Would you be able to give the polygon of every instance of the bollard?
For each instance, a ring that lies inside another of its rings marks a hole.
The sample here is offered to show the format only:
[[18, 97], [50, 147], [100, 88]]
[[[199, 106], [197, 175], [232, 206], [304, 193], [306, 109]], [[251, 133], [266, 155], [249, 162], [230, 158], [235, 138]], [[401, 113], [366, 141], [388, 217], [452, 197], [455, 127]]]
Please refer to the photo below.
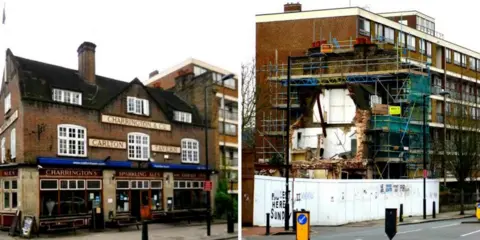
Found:
[[294, 209], [292, 217], [293, 228], [293, 232], [296, 232], [296, 216], [295, 218], [296, 214], [296, 212]]
[[432, 214], [432, 218], [435, 219], [436, 217], [436, 205], [434, 200], [433, 203], [432, 210], [433, 208]]
[[234, 233], [234, 221], [233, 216], [234, 214], [230, 211], [227, 217], [227, 233]]
[[399, 218], [399, 222], [403, 222], [403, 204], [400, 204], [400, 209]]
[[148, 240], [148, 225], [146, 221], [144, 220], [142, 223], [142, 240]]
[[270, 235], [270, 214], [268, 213], [266, 213], [266, 235]]

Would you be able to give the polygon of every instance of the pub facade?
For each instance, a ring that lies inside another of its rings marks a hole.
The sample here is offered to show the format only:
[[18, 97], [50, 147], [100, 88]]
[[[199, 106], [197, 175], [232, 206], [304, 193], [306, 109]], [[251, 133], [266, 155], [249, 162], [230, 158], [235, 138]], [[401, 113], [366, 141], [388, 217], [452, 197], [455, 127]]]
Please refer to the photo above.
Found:
[[[46, 228], [62, 222], [71, 222], [77, 225], [89, 225], [97, 215], [102, 217], [104, 222], [112, 222], [116, 218], [124, 216], [136, 219], [167, 219], [207, 211], [207, 197], [212, 198], [216, 186], [215, 166], [218, 146], [210, 144], [207, 156], [203, 123], [197, 109], [183, 101], [171, 92], [145, 86], [137, 79], [127, 82], [95, 75], [95, 55], [96, 45], [85, 41], [78, 49], [78, 69], [69, 69], [16, 56], [7, 49], [6, 78], [3, 79], [0, 99], [5, 118], [0, 119], [0, 154], [1, 158], [0, 173], [0, 226], [9, 227], [17, 210], [24, 215], [35, 216], [40, 227]], [[207, 179], [213, 182], [213, 188], [211, 192], [204, 191], [204, 184]], [[217, 142], [214, 129], [208, 129], [209, 142]]]

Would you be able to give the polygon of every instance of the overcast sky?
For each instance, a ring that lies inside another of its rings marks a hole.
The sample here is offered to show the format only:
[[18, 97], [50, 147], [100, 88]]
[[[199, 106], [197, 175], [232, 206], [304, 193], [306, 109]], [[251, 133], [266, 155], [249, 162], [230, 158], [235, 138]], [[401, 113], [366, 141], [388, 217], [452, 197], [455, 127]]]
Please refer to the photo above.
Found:
[[[0, 46], [5, 49], [5, 34], [9, 46], [15, 55], [76, 69], [77, 65], [76, 49], [84, 41], [91, 41], [97, 44], [97, 74], [122, 80], [129, 81], [136, 77], [144, 81], [153, 69], [163, 70], [190, 57], [194, 57], [238, 74], [240, 70], [240, 63], [249, 61], [255, 54], [255, 14], [282, 12], [285, 0], [177, 0], [138, 1], [47, 0], [6, 0], [7, 21], [0, 34]], [[476, 51], [480, 51], [479, 41], [480, 33], [475, 29], [480, 1], [472, 0], [459, 0], [447, 4], [438, 0], [399, 0], [395, 1], [375, 0], [301, 0], [303, 10], [312, 10], [326, 8], [347, 7], [351, 1], [352, 6], [368, 7], [371, 12], [383, 12], [407, 10], [417, 10], [436, 19], [436, 30], [445, 35], [445, 39]], [[3, 69], [3, 61], [0, 62], [0, 69]], [[4, 60], [4, 50], [0, 55]]]

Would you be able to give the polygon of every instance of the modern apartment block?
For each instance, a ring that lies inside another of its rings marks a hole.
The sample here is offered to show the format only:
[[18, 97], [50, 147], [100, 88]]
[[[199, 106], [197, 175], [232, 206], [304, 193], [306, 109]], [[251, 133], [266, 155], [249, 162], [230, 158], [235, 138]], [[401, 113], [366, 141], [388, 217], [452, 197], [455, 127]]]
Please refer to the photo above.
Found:
[[[238, 113], [238, 82], [236, 76], [222, 82], [222, 78], [232, 73], [225, 70], [196, 59], [190, 58], [177, 65], [167, 69], [162, 72], [155, 71], [149, 74], [149, 79], [144, 83], [152, 87], [165, 89], [171, 91], [197, 109], [202, 119], [208, 119], [208, 123], [209, 127], [218, 129], [216, 138], [218, 142], [208, 142], [214, 146], [218, 146], [215, 151], [215, 157], [218, 161], [217, 169], [222, 170], [221, 174], [229, 180], [229, 190], [233, 187], [233, 191], [228, 190], [233, 194], [237, 194], [238, 164], [238, 126], [239, 122]], [[205, 103], [207, 103], [207, 113], [205, 117]]]
[[[467, 118], [478, 119], [480, 112], [478, 104], [479, 100], [480, 53], [448, 41], [436, 30], [435, 19], [417, 11], [381, 13], [375, 13], [356, 7], [302, 11], [301, 4], [293, 3], [284, 5], [284, 12], [256, 15], [256, 46], [257, 86], [268, 90], [271, 95], [260, 99], [262, 108], [258, 110], [256, 122], [257, 129], [255, 162], [257, 174], [267, 174], [265, 170], [270, 168], [272, 159], [284, 159], [286, 142], [290, 142], [290, 158], [296, 176], [315, 178], [402, 178], [421, 177], [423, 172], [423, 152], [426, 148], [429, 177], [443, 175], [431, 162], [443, 154], [434, 150], [436, 142], [447, 142], [451, 139], [454, 127], [448, 124], [449, 118], [458, 117], [460, 107]], [[291, 73], [290, 108], [287, 112], [287, 77], [289, 56], [302, 58], [293, 58], [290, 67]], [[290, 126], [286, 124], [287, 113], [291, 118]], [[428, 124], [423, 126], [424, 115]], [[427, 138], [424, 145], [424, 128]], [[288, 126], [290, 135], [285, 134]]]

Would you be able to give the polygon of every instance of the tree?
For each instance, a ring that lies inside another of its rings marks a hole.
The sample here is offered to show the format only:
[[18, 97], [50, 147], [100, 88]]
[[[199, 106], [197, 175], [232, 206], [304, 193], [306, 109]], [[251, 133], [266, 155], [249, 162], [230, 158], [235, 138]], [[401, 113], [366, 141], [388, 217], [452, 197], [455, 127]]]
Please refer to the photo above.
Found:
[[479, 123], [471, 113], [470, 107], [463, 105], [456, 105], [453, 116], [446, 116], [447, 127], [453, 128], [451, 140], [446, 142], [445, 147], [445, 151], [449, 153], [445, 161], [446, 165], [445, 168], [453, 174], [457, 180], [460, 191], [460, 206], [461, 204], [460, 214], [464, 216], [464, 190], [467, 179], [472, 177], [476, 168], [479, 166], [479, 145], [478, 141], [480, 140]]

